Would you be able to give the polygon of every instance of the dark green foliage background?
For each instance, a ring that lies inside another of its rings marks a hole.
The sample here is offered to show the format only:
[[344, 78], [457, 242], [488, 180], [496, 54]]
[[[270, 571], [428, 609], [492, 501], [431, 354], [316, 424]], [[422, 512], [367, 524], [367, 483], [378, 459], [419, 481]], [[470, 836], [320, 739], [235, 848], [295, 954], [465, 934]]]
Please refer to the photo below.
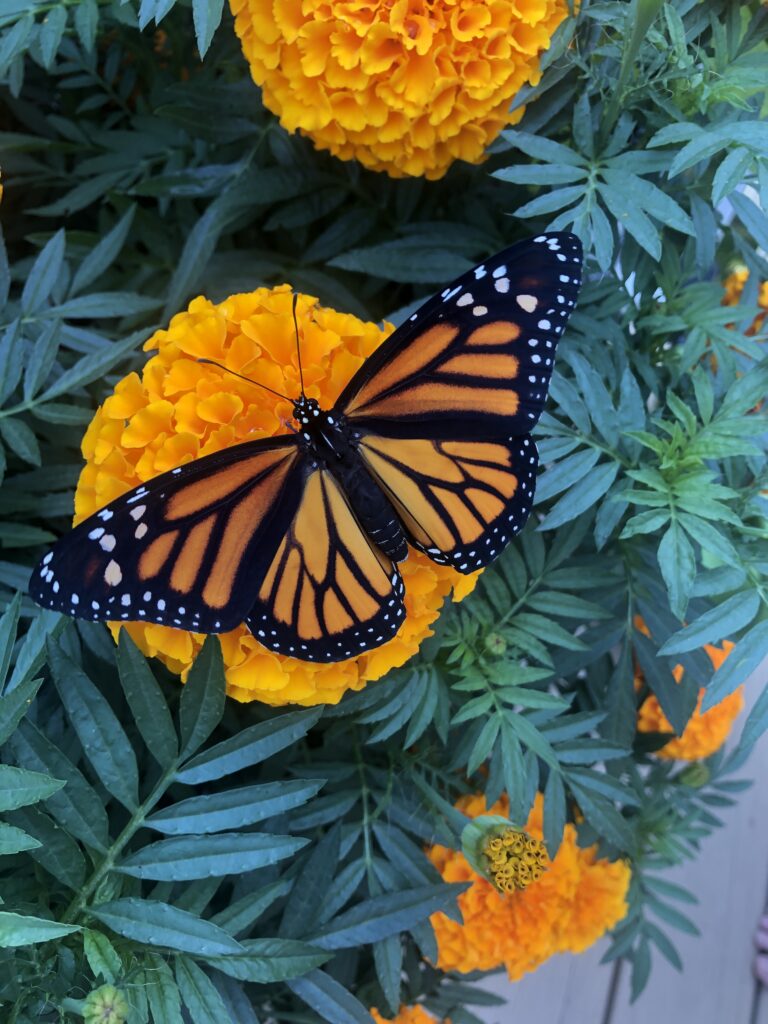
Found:
[[[768, 279], [768, 124], [764, 121], [768, 11], [758, 4], [588, 0], [559, 32], [521, 124], [498, 139], [482, 167], [455, 166], [441, 182], [396, 181], [332, 159], [282, 131], [258, 97], [220, 0], [36, 3], [0, 0], [1, 156], [4, 184], [0, 265], [0, 546], [0, 744], [0, 1014], [12, 1024], [81, 1020], [86, 994], [108, 981], [130, 998], [131, 1024], [226, 1021], [370, 1022], [367, 1006], [390, 1012], [417, 999], [457, 1024], [478, 1022], [470, 1006], [492, 998], [424, 964], [437, 955], [428, 917], [438, 908], [455, 914], [456, 886], [444, 886], [422, 851], [433, 840], [457, 847], [464, 819], [452, 806], [461, 791], [509, 792], [512, 818], [524, 822], [537, 788], [545, 792], [545, 841], [553, 854], [578, 804], [582, 840], [633, 862], [631, 908], [607, 957], [632, 961], [634, 995], [642, 991], [656, 953], [680, 966], [668, 929], [696, 929], [681, 907], [694, 897], [663, 879], [664, 868], [692, 856], [744, 783], [733, 778], [768, 723], [768, 692], [758, 699], [732, 752], [686, 769], [651, 757], [664, 738], [635, 734], [634, 658], [675, 729], [682, 730], [704, 685], [709, 706], [734, 690], [768, 655], [767, 518], [765, 333], [749, 336], [760, 281]], [[124, 639], [117, 652], [103, 627], [69, 622], [35, 608], [25, 595], [28, 574], [44, 546], [69, 527], [83, 430], [117, 378], [141, 363], [141, 341], [201, 291], [212, 299], [282, 281], [365, 318], [402, 320], [420, 298], [488, 254], [548, 226], [574, 229], [584, 240], [590, 276], [564, 342], [538, 439], [542, 462], [536, 517], [464, 604], [446, 609], [436, 635], [408, 665], [330, 709], [274, 710], [225, 702], [219, 648], [209, 641], [185, 689]], [[752, 271], [739, 307], [723, 309], [721, 281], [736, 261]], [[737, 650], [713, 676], [703, 643], [736, 640]], [[653, 639], [634, 630], [634, 615], [643, 615]], [[677, 662], [687, 669], [681, 686], [671, 676]]]

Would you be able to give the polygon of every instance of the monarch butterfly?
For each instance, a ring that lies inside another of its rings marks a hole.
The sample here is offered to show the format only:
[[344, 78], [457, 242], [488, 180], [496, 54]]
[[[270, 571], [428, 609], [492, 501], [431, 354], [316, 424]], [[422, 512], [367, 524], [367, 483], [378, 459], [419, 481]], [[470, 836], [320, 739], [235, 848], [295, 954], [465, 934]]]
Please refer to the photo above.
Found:
[[581, 281], [581, 244], [574, 234], [548, 233], [512, 246], [470, 271], [427, 301], [374, 352], [353, 376], [330, 411], [303, 392], [292, 403], [296, 426], [288, 434], [241, 443], [160, 475], [114, 501], [76, 527], [44, 557], [32, 577], [31, 596], [40, 605], [86, 619], [148, 621], [203, 633], [225, 633], [243, 621], [265, 647], [306, 661], [342, 661], [383, 644], [397, 632], [404, 618], [404, 588], [397, 566], [412, 545], [433, 560], [467, 574], [492, 562], [526, 522], [532, 505], [538, 456], [530, 432], [542, 412], [557, 344], [575, 304]]

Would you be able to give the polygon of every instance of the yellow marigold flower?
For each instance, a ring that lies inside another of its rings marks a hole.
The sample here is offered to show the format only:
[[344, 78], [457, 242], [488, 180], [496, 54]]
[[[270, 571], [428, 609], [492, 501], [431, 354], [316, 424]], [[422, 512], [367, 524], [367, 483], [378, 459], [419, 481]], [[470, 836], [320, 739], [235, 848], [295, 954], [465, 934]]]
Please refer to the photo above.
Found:
[[[702, 712], [701, 707], [705, 692], [704, 688], [700, 689], [696, 706], [681, 736], [674, 738], [655, 753], [661, 758], [693, 761], [710, 756], [722, 746], [730, 733], [733, 723], [744, 706], [743, 685], [707, 711]], [[642, 704], [638, 713], [637, 727], [640, 732], [675, 733], [655, 696], [651, 694]], [[704, 647], [715, 669], [719, 668], [734, 648], [734, 644], [724, 640], [722, 649], [708, 644]], [[680, 682], [684, 673], [683, 667], [677, 664], [673, 671], [676, 681]], [[642, 678], [638, 673], [637, 678], [640, 682]]]
[[[539, 879], [522, 890], [501, 896], [487, 879], [474, 872], [462, 854], [442, 846], [433, 846], [427, 853], [446, 881], [472, 881], [472, 886], [457, 899], [465, 922], [461, 925], [438, 912], [432, 918], [439, 949], [438, 968], [466, 972], [505, 966], [511, 980], [516, 980], [558, 952], [582, 952], [621, 920], [628, 911], [626, 897], [630, 880], [630, 867], [623, 861], [611, 862], [597, 857], [596, 846], [581, 850], [577, 843], [575, 827], [569, 823], [565, 827], [561, 848]], [[456, 806], [472, 818], [487, 814], [508, 815], [509, 806], [505, 796], [488, 811], [481, 795], [461, 798]], [[543, 799], [538, 794], [524, 831], [534, 839], [543, 839]]]
[[230, 0], [237, 33], [266, 107], [278, 115], [284, 128], [309, 135], [317, 147], [397, 177], [412, 175], [440, 178], [456, 158], [476, 164], [503, 128], [520, 120], [525, 108], [509, 113], [510, 101], [525, 83], [537, 84], [540, 77], [539, 55], [549, 46], [553, 33], [568, 14], [567, 0], [372, 0], [368, 4], [347, 0], [283, 0]]
[[[125, 377], [97, 411], [81, 444], [86, 463], [80, 477], [75, 498], [75, 522], [86, 518], [123, 493], [174, 467], [240, 442], [284, 433], [292, 414], [292, 404], [197, 359], [209, 358], [289, 396], [301, 393], [289, 285], [231, 296], [217, 305], [200, 296], [147, 341], [144, 348], [154, 353], [139, 376], [134, 372]], [[401, 567], [405, 588], [406, 618], [398, 634], [383, 646], [346, 662], [324, 665], [300, 661], [265, 649], [243, 625], [221, 636], [229, 693], [241, 702], [257, 699], [273, 705], [336, 703], [347, 689], [358, 690], [406, 662], [432, 632], [430, 628], [449, 592], [458, 601], [472, 591], [476, 578], [436, 564], [414, 549]], [[330, 408], [353, 373], [393, 330], [321, 306], [315, 297], [299, 295], [297, 312], [302, 338], [302, 363], [306, 394]], [[146, 654], [159, 657], [170, 669], [185, 677], [204, 639], [202, 635], [151, 623], [122, 624]], [[115, 638], [121, 625], [110, 624]]]
[[[737, 305], [741, 298], [746, 283], [749, 277], [749, 270], [744, 267], [738, 267], [724, 280], [723, 285], [725, 292], [722, 304], [728, 306]], [[762, 281], [758, 296], [758, 304], [765, 312], [758, 314], [745, 334], [752, 336], [761, 331], [768, 312], [768, 281]]]
[[376, 1024], [452, 1024], [447, 1018], [439, 1022], [432, 1016], [420, 1005], [409, 1006], [401, 1006], [396, 1017], [392, 1018], [385, 1018], [374, 1008], [371, 1009], [371, 1014]]

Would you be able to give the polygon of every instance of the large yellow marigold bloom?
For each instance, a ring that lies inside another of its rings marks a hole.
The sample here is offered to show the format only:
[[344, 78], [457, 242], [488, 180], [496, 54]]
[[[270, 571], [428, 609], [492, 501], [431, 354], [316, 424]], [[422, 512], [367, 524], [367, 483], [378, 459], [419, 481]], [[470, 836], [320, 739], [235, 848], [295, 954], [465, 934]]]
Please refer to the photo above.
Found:
[[[723, 300], [723, 305], [730, 306], [738, 304], [740, 300], [746, 283], [749, 277], [749, 270], [744, 267], [738, 267], [723, 282], [725, 293]], [[768, 281], [762, 281], [758, 296], [758, 304], [764, 312], [758, 314], [745, 333], [751, 336], [760, 332], [768, 314]]]
[[439, 1022], [432, 1016], [420, 1005], [409, 1006], [401, 1006], [396, 1017], [392, 1018], [384, 1018], [374, 1007], [370, 1012], [376, 1024], [451, 1024], [447, 1018]]
[[[438, 967], [444, 970], [472, 971], [493, 969], [504, 964], [511, 980], [517, 980], [558, 952], [583, 952], [627, 914], [626, 897], [631, 875], [629, 866], [623, 861], [611, 862], [597, 857], [597, 847], [579, 848], [574, 825], [567, 823], [559, 851], [539, 879], [514, 894], [501, 895], [488, 880], [475, 873], [461, 853], [442, 846], [433, 846], [428, 854], [446, 882], [472, 881], [472, 886], [457, 899], [465, 922], [460, 925], [440, 912], [432, 917], [439, 950]], [[456, 806], [471, 818], [488, 813], [508, 816], [509, 806], [505, 796], [488, 811], [481, 795], [461, 798]], [[543, 838], [543, 799], [539, 793], [524, 830], [538, 840]]]
[[237, 32], [256, 83], [261, 86], [264, 103], [289, 131], [300, 131], [310, 136], [318, 147], [394, 176], [415, 175], [440, 178], [455, 159], [479, 163], [487, 147], [505, 126], [520, 121], [524, 108], [509, 114], [510, 101], [525, 83], [536, 84], [540, 79], [539, 54], [549, 46], [552, 34], [569, 12], [565, 0], [269, 0], [230, 0]]
[[[736, 718], [744, 707], [743, 684], [709, 710], [702, 713], [701, 707], [705, 692], [704, 688], [700, 689], [696, 706], [681, 736], [674, 738], [654, 754], [662, 758], [692, 761], [707, 757], [716, 752], [727, 739]], [[674, 729], [663, 712], [655, 695], [649, 695], [639, 709], [637, 727], [640, 732], [674, 733]], [[704, 647], [715, 669], [719, 668], [734, 648], [734, 643], [725, 640], [721, 649], [710, 644]], [[677, 683], [682, 679], [685, 670], [679, 664], [672, 670]]]
[[[134, 372], [125, 377], [97, 411], [82, 442], [85, 463], [75, 497], [75, 522], [82, 520], [127, 491], [174, 467], [240, 442], [285, 433], [292, 416], [292, 404], [197, 359], [207, 357], [289, 396], [300, 394], [291, 288], [286, 285], [232, 296], [217, 305], [200, 296], [147, 341], [144, 348], [154, 353], [139, 376]], [[428, 635], [445, 597], [453, 590], [454, 599], [461, 599], [473, 589], [475, 579], [434, 563], [413, 549], [400, 568], [405, 585], [406, 618], [398, 634], [383, 646], [345, 662], [323, 665], [293, 659], [265, 649], [243, 625], [221, 636], [229, 693], [242, 702], [257, 699], [273, 705], [336, 703], [348, 689], [357, 690], [408, 660]], [[297, 313], [302, 340], [302, 363], [306, 394], [330, 408], [356, 369], [392, 332], [391, 324], [383, 328], [321, 306], [315, 297], [299, 295]], [[123, 627], [146, 654], [158, 657], [184, 679], [205, 636], [151, 623], [110, 624], [114, 635]]]

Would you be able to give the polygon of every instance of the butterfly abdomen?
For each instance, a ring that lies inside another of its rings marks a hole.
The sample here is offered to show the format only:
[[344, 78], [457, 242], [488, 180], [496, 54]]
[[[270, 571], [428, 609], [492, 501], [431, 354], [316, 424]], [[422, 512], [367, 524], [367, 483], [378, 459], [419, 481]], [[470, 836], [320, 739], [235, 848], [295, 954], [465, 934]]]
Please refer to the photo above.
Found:
[[341, 485], [357, 518], [367, 534], [380, 550], [394, 562], [404, 561], [408, 553], [408, 545], [394, 508], [386, 496], [368, 473], [357, 456], [353, 462], [349, 463], [344, 462], [335, 467], [334, 474]]

